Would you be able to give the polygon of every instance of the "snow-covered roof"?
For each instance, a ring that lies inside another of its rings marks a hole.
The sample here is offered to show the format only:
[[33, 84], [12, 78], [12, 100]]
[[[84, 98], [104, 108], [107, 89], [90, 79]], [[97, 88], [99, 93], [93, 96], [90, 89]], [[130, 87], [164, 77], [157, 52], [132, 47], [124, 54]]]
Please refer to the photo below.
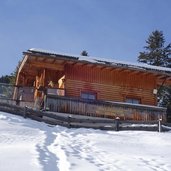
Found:
[[28, 50], [28, 52], [33, 53], [40, 53], [45, 55], [49, 55], [54, 57], [61, 56], [69, 58], [76, 60], [88, 62], [93, 63], [103, 64], [113, 66], [122, 67], [126, 67], [134, 69], [143, 70], [150, 70], [163, 72], [167, 73], [171, 73], [171, 68], [162, 67], [150, 65], [143, 63], [138, 62], [136, 63], [131, 62], [127, 62], [116, 60], [109, 58], [94, 57], [90, 56], [72, 55], [73, 54], [60, 53], [52, 51], [40, 49], [34, 48], [32, 48]]

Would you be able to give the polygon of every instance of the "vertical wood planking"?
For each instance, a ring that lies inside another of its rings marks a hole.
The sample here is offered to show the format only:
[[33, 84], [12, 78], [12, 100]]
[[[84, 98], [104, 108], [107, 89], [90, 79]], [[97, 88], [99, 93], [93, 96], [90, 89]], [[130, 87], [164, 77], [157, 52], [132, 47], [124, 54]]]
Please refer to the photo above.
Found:
[[[57, 97], [55, 98], [48, 97], [47, 102], [48, 107], [53, 111], [58, 112], [76, 114], [92, 116], [103, 117], [113, 118], [120, 117], [121, 120], [131, 120], [148, 121], [157, 120], [162, 117], [165, 122], [166, 118], [166, 113], [165, 109], [161, 109], [144, 107], [137, 107], [133, 105], [126, 105], [109, 103], [103, 102], [105, 103], [99, 102], [101, 103], [95, 102], [89, 102], [76, 99], [64, 98]], [[53, 106], [53, 108], [50, 107]]]

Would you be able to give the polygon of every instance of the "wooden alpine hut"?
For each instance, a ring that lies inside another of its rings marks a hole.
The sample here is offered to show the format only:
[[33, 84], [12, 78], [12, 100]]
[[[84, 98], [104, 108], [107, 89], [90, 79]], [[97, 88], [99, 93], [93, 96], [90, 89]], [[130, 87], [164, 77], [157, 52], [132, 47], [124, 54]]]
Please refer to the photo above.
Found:
[[145, 121], [150, 120], [156, 120], [160, 118], [166, 119], [166, 109], [158, 106], [157, 95], [162, 85], [171, 85], [171, 69], [162, 67], [151, 66], [146, 64], [121, 62], [109, 59], [97, 58], [86, 56], [64, 54], [37, 49], [30, 49], [24, 53], [23, 51], [24, 56], [18, 70], [16, 81], [16, 87], [14, 94], [14, 98], [19, 100], [19, 105], [25, 105], [33, 107], [37, 109], [42, 109], [59, 112], [95, 116], [115, 118], [116, 117], [126, 120], [141, 120]]

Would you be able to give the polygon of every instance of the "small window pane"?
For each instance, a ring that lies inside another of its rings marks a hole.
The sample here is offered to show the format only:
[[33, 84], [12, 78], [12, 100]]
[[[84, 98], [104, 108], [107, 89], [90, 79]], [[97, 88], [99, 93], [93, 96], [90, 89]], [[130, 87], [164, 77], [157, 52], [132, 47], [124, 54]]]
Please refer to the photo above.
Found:
[[84, 93], [81, 93], [81, 98], [86, 99], [88, 98], [88, 94]]
[[91, 93], [87, 92], [82, 92], [81, 94], [81, 98], [86, 99], [95, 100], [96, 98], [96, 94]]
[[128, 103], [136, 104], [140, 104], [140, 100], [138, 99], [127, 98], [126, 101]]
[[132, 99], [126, 99], [127, 104], [128, 103], [132, 103]]
[[133, 99], [132, 103], [135, 104], [139, 104], [141, 102], [137, 99]]
[[91, 94], [90, 93], [88, 99], [96, 100], [95, 99], [95, 95]]

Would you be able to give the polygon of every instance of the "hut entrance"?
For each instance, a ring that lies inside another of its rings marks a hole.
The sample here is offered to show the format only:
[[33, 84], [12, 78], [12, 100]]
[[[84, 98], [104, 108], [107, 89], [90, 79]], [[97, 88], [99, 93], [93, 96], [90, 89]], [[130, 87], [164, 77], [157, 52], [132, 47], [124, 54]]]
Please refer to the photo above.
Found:
[[46, 99], [47, 95], [60, 96], [64, 96], [65, 94], [65, 76], [63, 71], [56, 71], [48, 69], [49, 70], [45, 69], [43, 71], [39, 72], [35, 79], [34, 88], [35, 86], [34, 99], [34, 108], [37, 109], [45, 108], [46, 104]]

